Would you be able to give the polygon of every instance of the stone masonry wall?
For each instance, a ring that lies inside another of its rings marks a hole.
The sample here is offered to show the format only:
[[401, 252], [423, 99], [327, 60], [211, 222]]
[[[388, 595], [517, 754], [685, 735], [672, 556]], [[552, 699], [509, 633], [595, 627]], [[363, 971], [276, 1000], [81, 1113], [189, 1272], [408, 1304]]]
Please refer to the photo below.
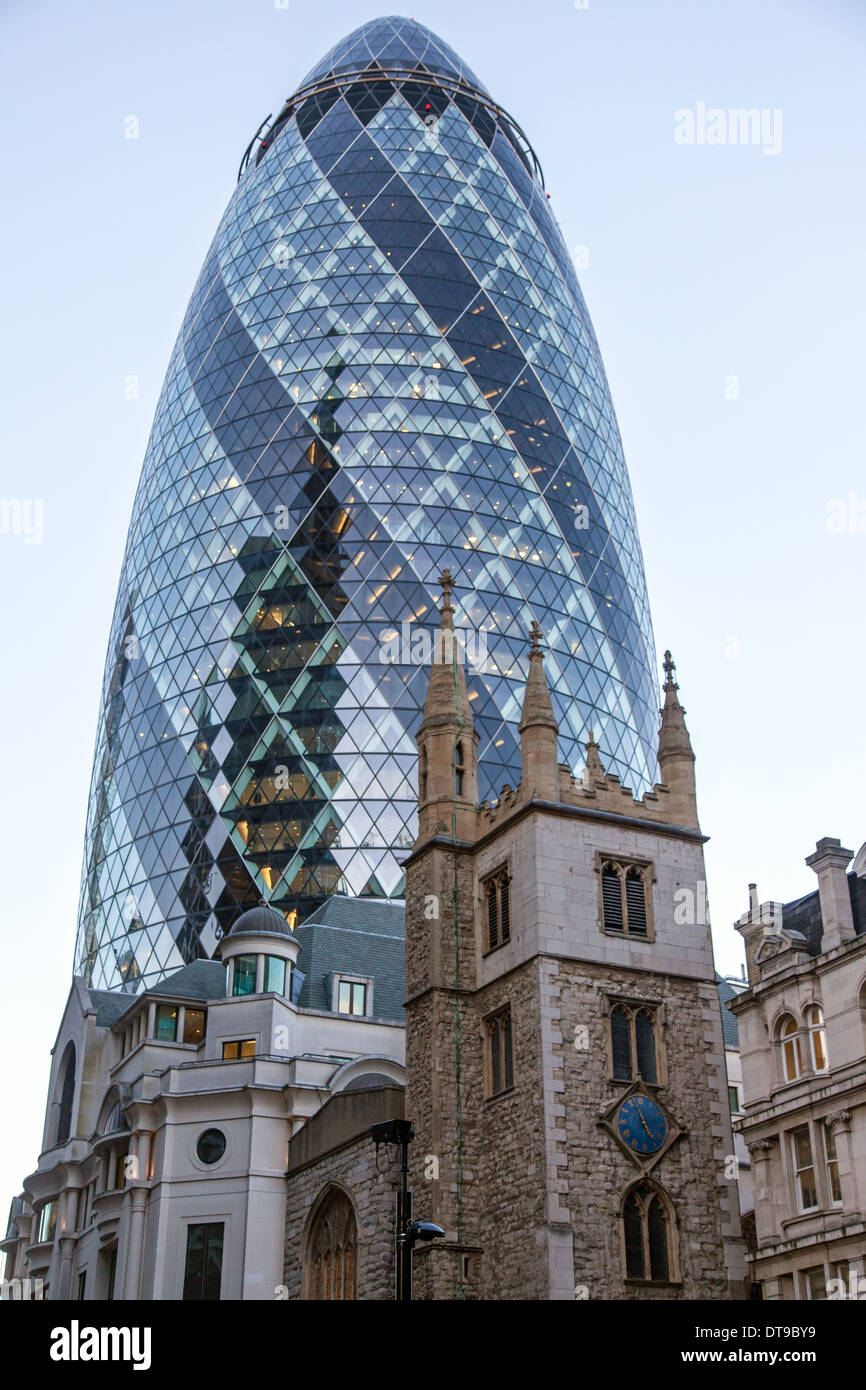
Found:
[[[284, 1273], [283, 1280], [288, 1300], [303, 1299], [303, 1266], [307, 1230], [313, 1208], [329, 1185], [333, 1184], [345, 1191], [354, 1205], [358, 1229], [356, 1295], [358, 1300], [388, 1300], [394, 1297], [394, 1227], [396, 1192], [399, 1185], [399, 1170], [396, 1166], [383, 1173], [376, 1169], [376, 1149], [367, 1133], [289, 1176]], [[382, 1166], [395, 1152], [391, 1146], [379, 1148]]]
[[[589, 1299], [653, 1298], [727, 1299], [730, 1295], [723, 1255], [722, 1226], [727, 1223], [728, 1204], [736, 1199], [736, 1178], [725, 1178], [726, 1139], [730, 1136], [730, 1120], [719, 1112], [718, 1069], [725, 1061], [713, 1053], [716, 1030], [709, 1010], [718, 1008], [711, 986], [706, 999], [690, 980], [649, 973], [636, 977], [634, 972], [562, 960], [559, 964], [562, 1090], [566, 1196], [574, 1231], [574, 1284], [585, 1287]], [[628, 1187], [641, 1177], [642, 1168], [598, 1122], [600, 1114], [629, 1088], [629, 1083], [610, 1080], [608, 1024], [603, 1007], [605, 992], [625, 999], [656, 1000], [663, 1004], [663, 1023], [659, 1033], [668, 1084], [656, 1088], [656, 1096], [683, 1133], [649, 1171], [649, 1176], [665, 1190], [675, 1206], [681, 1286], [668, 1288], [624, 1282], [618, 1215]], [[586, 1050], [575, 1048], [575, 1027], [581, 1025], [589, 1030]]]

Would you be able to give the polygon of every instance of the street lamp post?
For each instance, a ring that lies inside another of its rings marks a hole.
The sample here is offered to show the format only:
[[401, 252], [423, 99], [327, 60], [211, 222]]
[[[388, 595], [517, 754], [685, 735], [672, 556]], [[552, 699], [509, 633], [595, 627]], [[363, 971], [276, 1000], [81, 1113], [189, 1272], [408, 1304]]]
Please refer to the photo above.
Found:
[[417, 1222], [412, 1219], [412, 1194], [408, 1188], [408, 1147], [415, 1135], [411, 1121], [397, 1119], [375, 1124], [371, 1129], [371, 1136], [377, 1148], [384, 1143], [396, 1145], [400, 1150], [401, 1168], [400, 1185], [396, 1198], [395, 1244], [395, 1301], [412, 1301], [412, 1261], [414, 1246], [418, 1239], [429, 1241], [445, 1235], [443, 1229], [431, 1222]]

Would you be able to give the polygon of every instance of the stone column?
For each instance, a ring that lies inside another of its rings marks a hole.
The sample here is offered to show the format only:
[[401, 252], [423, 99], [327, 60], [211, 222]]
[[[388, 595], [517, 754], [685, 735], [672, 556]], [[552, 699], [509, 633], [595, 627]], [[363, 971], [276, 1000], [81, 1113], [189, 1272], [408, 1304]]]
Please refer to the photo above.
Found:
[[123, 1291], [121, 1297], [127, 1301], [139, 1299], [144, 1239], [144, 1229], [148, 1194], [146, 1172], [147, 1134], [137, 1133], [132, 1140], [131, 1151], [133, 1159], [132, 1174], [128, 1185], [131, 1199], [130, 1203]]
[[58, 1213], [58, 1234], [59, 1260], [57, 1282], [57, 1299], [66, 1300], [70, 1298], [72, 1264], [76, 1240], [74, 1233], [77, 1225], [77, 1217], [79, 1193], [77, 1189], [66, 1189], [61, 1198], [61, 1208]]
[[256, 959], [255, 993], [260, 995], [263, 991], [264, 985], [264, 954], [258, 953]]
[[780, 1240], [776, 1217], [776, 1195], [772, 1178], [772, 1153], [778, 1142], [776, 1136], [755, 1141], [747, 1145], [753, 1168], [756, 1229], [756, 1237], [759, 1255], [761, 1245]]

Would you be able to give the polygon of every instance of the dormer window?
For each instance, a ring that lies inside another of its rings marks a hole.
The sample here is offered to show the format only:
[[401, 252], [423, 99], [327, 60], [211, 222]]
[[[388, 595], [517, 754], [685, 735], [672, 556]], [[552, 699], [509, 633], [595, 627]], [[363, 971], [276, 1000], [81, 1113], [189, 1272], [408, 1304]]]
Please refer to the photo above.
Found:
[[367, 1015], [367, 984], [356, 981], [340, 980], [338, 987], [337, 1013], [363, 1016]]
[[369, 977], [337, 973], [329, 977], [331, 1008], [334, 1013], [356, 1017], [371, 1017], [373, 1010], [373, 979]]

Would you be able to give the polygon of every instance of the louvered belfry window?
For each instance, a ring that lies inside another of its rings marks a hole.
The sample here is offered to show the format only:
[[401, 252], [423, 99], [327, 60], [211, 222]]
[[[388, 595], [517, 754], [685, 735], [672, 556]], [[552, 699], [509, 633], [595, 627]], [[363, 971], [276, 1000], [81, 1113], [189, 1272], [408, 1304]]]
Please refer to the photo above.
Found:
[[617, 860], [604, 860], [601, 866], [603, 924], [605, 931], [618, 932], [640, 939], [649, 939], [651, 870], [649, 865]]
[[485, 880], [483, 884], [486, 922], [486, 931], [485, 952], [492, 951], [510, 940], [510, 879], [506, 868], [502, 868]]
[[623, 930], [622, 885], [621, 876], [616, 866], [605, 866], [602, 875], [602, 884], [605, 930]]
[[487, 892], [488, 924], [488, 946], [492, 951], [499, 943], [499, 930], [498, 889], [495, 881], [491, 881], [488, 885]]

